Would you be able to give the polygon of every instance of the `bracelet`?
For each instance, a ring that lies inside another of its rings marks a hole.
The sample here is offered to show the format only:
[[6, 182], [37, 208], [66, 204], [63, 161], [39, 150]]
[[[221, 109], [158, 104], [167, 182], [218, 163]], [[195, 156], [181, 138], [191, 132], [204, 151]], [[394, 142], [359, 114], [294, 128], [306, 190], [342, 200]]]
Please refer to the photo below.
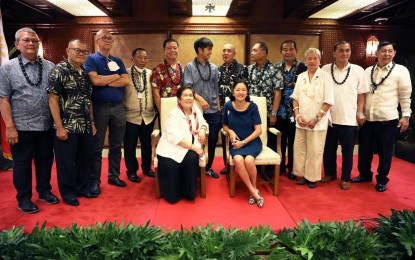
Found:
[[246, 144], [245, 140], [242, 140], [243, 145], [247, 145]]
[[314, 119], [315, 119], [316, 122], [319, 122], [320, 120], [320, 118], [317, 114]]
[[324, 116], [327, 112], [322, 109], [320, 111]]
[[357, 115], [361, 114], [365, 114], [362, 112], [356, 112]]
[[294, 111], [297, 109], [299, 109], [298, 105], [297, 107], [294, 107], [293, 110]]
[[295, 120], [297, 120], [298, 117], [302, 115], [298, 114], [295, 116]]

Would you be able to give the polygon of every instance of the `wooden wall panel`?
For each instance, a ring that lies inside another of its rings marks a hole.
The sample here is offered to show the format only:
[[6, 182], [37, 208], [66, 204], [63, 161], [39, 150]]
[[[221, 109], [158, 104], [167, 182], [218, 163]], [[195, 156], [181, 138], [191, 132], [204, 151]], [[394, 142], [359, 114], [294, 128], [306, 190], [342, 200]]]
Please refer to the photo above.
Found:
[[[283, 41], [290, 39], [296, 41], [298, 50], [297, 55], [298, 60], [304, 60], [304, 55], [305, 50], [311, 47], [320, 48], [320, 35], [304, 35], [282, 34], [252, 34], [250, 37], [250, 48], [252, 48], [256, 42], [261, 41], [265, 42], [268, 47], [268, 60], [273, 63], [279, 62], [281, 59], [280, 46]], [[250, 65], [253, 62], [249, 61]]]
[[240, 63], [245, 63], [244, 59], [245, 51], [245, 34], [173, 34], [173, 38], [174, 38], [178, 41], [180, 46], [180, 50], [179, 59], [182, 63], [184, 65], [191, 61], [196, 57], [196, 53], [194, 49], [194, 41], [201, 37], [206, 37], [210, 39], [214, 44], [210, 62], [218, 66], [223, 64], [222, 53], [222, 48], [224, 44], [229, 43], [234, 44], [236, 51], [236, 58]]
[[162, 45], [164, 40], [165, 40], [168, 34], [161, 34], [112, 34], [115, 40], [111, 52], [111, 54], [117, 57], [121, 58], [127, 68], [132, 66], [132, 51], [136, 48], [142, 48], [146, 49], [148, 58], [147, 68], [151, 69], [164, 60], [164, 51]]

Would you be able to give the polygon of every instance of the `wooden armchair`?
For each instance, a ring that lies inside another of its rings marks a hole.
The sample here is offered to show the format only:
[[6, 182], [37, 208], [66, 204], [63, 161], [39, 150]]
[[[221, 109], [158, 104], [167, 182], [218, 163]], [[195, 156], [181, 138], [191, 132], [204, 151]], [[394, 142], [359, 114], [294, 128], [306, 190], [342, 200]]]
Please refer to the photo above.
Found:
[[[155, 168], [155, 182], [156, 198], [161, 198], [159, 186], [158, 173], [158, 161], [156, 153], [156, 148], [159, 138], [161, 132], [162, 135], [162, 129], [164, 129], [167, 118], [170, 111], [178, 104], [177, 97], [171, 97], [167, 98], [161, 98], [161, 110], [159, 115], [160, 117], [160, 129], [153, 130], [152, 137], [153, 164]], [[208, 138], [206, 137], [205, 151], [205, 155], [203, 159], [199, 160], [200, 174], [200, 196], [204, 199], [206, 196], [206, 174], [205, 169], [208, 159], [208, 155], [207, 150], [208, 144], [207, 142]], [[202, 109], [198, 101], [195, 100], [194, 103], [202, 112]], [[208, 131], [206, 133], [208, 136]]]
[[[269, 128], [268, 131], [277, 136], [277, 146], [276, 148], [277, 152], [274, 151], [267, 146], [267, 115], [266, 98], [262, 97], [250, 96], [251, 100], [257, 104], [259, 111], [262, 123], [261, 127], [262, 129], [262, 133], [260, 137], [263, 145], [263, 148], [261, 152], [255, 159], [255, 165], [261, 165], [262, 176], [265, 176], [265, 165], [275, 165], [275, 169], [274, 174], [272, 180], [268, 179], [264, 179], [264, 181], [270, 184], [273, 190], [273, 195], [278, 196], [280, 168], [281, 160], [281, 150], [280, 146], [281, 140], [281, 133], [277, 129], [273, 128]], [[235, 186], [236, 178], [235, 167], [233, 159], [229, 151], [229, 135], [222, 128], [222, 132], [226, 135], [226, 140], [224, 140], [226, 143], [227, 165], [229, 176], [229, 187], [230, 197], [235, 197]]]

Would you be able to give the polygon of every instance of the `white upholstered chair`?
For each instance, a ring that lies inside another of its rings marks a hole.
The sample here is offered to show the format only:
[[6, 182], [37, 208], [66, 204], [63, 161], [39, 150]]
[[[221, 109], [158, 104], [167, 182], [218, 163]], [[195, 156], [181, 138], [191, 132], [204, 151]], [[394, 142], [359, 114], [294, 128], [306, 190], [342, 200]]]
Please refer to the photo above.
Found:
[[[266, 98], [262, 97], [250, 96], [251, 100], [257, 104], [259, 111], [261, 119], [262, 125], [261, 123], [262, 133], [260, 137], [263, 145], [261, 153], [255, 158], [255, 165], [261, 165], [262, 176], [265, 176], [265, 165], [275, 165], [274, 175], [272, 179], [264, 179], [265, 182], [270, 183], [273, 191], [273, 195], [278, 196], [279, 182], [280, 169], [281, 159], [281, 150], [280, 146], [281, 140], [281, 133], [277, 129], [273, 128], [267, 129], [267, 115]], [[229, 135], [222, 128], [222, 132], [225, 134], [226, 138], [225, 143], [226, 141], [227, 166], [229, 174], [229, 187], [230, 197], [235, 197], [235, 184], [236, 180], [235, 165], [232, 157], [229, 151]], [[267, 130], [273, 134], [277, 135], [277, 146], [276, 148], [277, 152], [274, 151], [267, 146]], [[257, 181], [257, 185], [258, 183], [261, 181]]]
[[[164, 129], [167, 118], [170, 111], [178, 104], [177, 97], [169, 97], [167, 98], [161, 98], [161, 110], [159, 115], [160, 117], [160, 129]], [[153, 154], [152, 156], [155, 169], [155, 181], [156, 197], [159, 198], [161, 197], [160, 193], [158, 177], [158, 161], [157, 156], [155, 152], [158, 141], [160, 134], [160, 130], [156, 129], [152, 134], [152, 148]], [[205, 169], [208, 158], [207, 149], [208, 145], [207, 142], [208, 138], [206, 137], [205, 151], [205, 155], [203, 159], [199, 160], [200, 174], [200, 196], [204, 199], [206, 196], [206, 176]], [[203, 111], [198, 101], [195, 100], [194, 103], [201, 111]], [[181, 131], [179, 128], [177, 131]], [[208, 131], [205, 133], [208, 134]]]

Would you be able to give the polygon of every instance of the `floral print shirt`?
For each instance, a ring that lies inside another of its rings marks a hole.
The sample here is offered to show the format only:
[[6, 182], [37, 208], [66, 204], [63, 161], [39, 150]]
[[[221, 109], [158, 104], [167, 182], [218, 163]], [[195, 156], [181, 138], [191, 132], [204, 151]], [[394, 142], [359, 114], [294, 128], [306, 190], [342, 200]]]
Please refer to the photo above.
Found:
[[181, 64], [177, 61], [176, 67], [173, 72], [172, 71], [169, 77], [169, 72], [165, 62], [158, 65], [153, 69], [150, 80], [151, 84], [153, 88], [158, 88], [160, 92], [160, 97], [163, 98], [168, 97], [172, 97], [176, 96], [178, 88], [182, 85], [183, 79], [182, 80], [183, 73], [183, 69]]
[[299, 61], [295, 60], [289, 70], [286, 69], [286, 65], [284, 59], [282, 61], [275, 65], [280, 72], [283, 76], [283, 89], [281, 95], [281, 100], [280, 105], [278, 111], [278, 116], [284, 119], [289, 119], [293, 114], [293, 109], [291, 96], [294, 90], [295, 85], [298, 75], [307, 70], [307, 68], [304, 63]]
[[224, 64], [219, 67], [219, 93], [220, 105], [223, 109], [225, 102], [226, 97], [231, 97], [232, 95], [232, 88], [234, 84], [234, 82], [238, 79], [242, 79], [247, 80], [248, 73], [247, 68], [247, 67], [242, 64], [239, 63], [235, 60], [233, 60], [231, 64], [228, 68], [228, 71], [226, 68], [225, 64]]
[[63, 126], [70, 133], [84, 134], [85, 133], [92, 133], [91, 106], [92, 84], [86, 72], [82, 69], [81, 73], [75, 70], [73, 66], [67, 61], [63, 61], [56, 65], [49, 75], [49, 81], [46, 90], [49, 93], [53, 93], [59, 96], [59, 100], [60, 114]]
[[262, 68], [257, 69], [256, 64], [252, 64], [248, 66], [248, 76], [249, 90], [249, 94], [255, 96], [262, 96], [266, 97], [267, 103], [267, 116], [269, 117], [272, 111], [272, 107], [274, 100], [274, 91], [283, 89], [282, 77], [282, 73], [272, 64], [267, 60]]

